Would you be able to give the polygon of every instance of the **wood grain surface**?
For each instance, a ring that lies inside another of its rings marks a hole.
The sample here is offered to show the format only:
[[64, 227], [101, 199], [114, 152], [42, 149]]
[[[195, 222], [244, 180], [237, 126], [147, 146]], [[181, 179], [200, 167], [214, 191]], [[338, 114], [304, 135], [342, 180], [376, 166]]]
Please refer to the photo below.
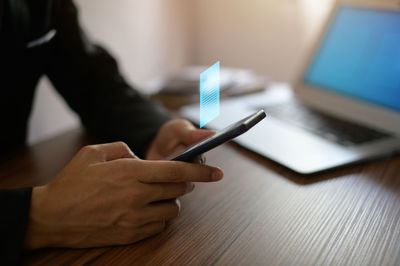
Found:
[[[182, 198], [182, 211], [180, 217], [171, 222], [163, 233], [138, 243], [126, 246], [89, 249], [47, 249], [25, 252], [23, 265], [79, 265], [83, 264], [106, 265], [211, 265], [391, 265], [400, 265], [400, 157], [388, 158], [344, 168], [318, 175], [306, 177], [298, 175], [264, 158], [258, 156], [233, 144], [225, 144], [207, 154], [207, 163], [222, 167], [225, 173], [224, 181], [213, 184], [197, 184], [194, 192]], [[83, 144], [89, 142], [81, 130], [75, 130], [42, 143], [8, 158], [2, 158], [0, 188], [17, 187], [45, 183], [53, 177]]]

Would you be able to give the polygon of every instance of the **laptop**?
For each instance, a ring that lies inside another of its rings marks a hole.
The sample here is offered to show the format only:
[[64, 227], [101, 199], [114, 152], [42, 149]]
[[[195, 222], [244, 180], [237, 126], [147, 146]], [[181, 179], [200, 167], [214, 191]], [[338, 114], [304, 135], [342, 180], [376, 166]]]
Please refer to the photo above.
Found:
[[[336, 3], [326, 24], [312, 48], [293, 89], [285, 84], [275, 84], [262, 93], [225, 100], [221, 102], [219, 117], [208, 124], [208, 128], [219, 129], [261, 108], [270, 116], [251, 131], [235, 140], [239, 144], [300, 174], [311, 174], [358, 162], [396, 153], [400, 150], [400, 2], [388, 0], [366, 0], [362, 1], [346, 0]], [[184, 117], [199, 122], [199, 105], [185, 106], [181, 111]]]

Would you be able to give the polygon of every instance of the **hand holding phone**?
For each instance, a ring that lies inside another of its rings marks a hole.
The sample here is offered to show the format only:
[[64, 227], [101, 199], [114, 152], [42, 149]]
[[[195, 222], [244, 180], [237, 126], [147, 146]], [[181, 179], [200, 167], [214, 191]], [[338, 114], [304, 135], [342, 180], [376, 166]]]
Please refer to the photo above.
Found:
[[165, 158], [165, 160], [178, 161], [191, 162], [198, 156], [216, 147], [241, 135], [246, 132], [266, 117], [264, 110], [261, 110], [217, 132], [212, 136], [205, 139], [197, 143], [190, 146], [181, 152], [175, 153]]

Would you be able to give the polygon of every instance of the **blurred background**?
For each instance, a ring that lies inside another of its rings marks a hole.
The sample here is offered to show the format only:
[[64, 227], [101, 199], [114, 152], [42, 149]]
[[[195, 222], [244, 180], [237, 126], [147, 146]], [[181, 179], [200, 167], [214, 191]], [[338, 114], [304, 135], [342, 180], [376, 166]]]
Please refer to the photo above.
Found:
[[[271, 80], [292, 83], [305, 55], [306, 50], [320, 28], [332, 5], [333, 0], [112, 0], [74, 0], [80, 10], [81, 24], [93, 40], [107, 48], [118, 59], [121, 70], [129, 82], [137, 89], [147, 93], [146, 88], [149, 81], [177, 73], [185, 67], [191, 65], [211, 65], [220, 59], [222, 66], [246, 68]], [[32, 144], [79, 125], [79, 119], [67, 106], [60, 96], [52, 88], [47, 79], [43, 78], [40, 83], [35, 98], [35, 102], [30, 122], [28, 142]]]

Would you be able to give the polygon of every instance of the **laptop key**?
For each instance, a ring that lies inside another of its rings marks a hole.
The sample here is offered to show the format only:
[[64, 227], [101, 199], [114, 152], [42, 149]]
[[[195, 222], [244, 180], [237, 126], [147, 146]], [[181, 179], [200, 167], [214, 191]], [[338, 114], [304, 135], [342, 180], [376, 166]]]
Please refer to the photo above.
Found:
[[344, 146], [349, 146], [360, 145], [379, 140], [391, 137], [391, 135], [386, 133], [351, 122], [345, 121], [312, 109], [298, 102], [290, 102], [277, 105], [262, 107], [264, 110], [272, 116], [317, 135], [337, 143]]

